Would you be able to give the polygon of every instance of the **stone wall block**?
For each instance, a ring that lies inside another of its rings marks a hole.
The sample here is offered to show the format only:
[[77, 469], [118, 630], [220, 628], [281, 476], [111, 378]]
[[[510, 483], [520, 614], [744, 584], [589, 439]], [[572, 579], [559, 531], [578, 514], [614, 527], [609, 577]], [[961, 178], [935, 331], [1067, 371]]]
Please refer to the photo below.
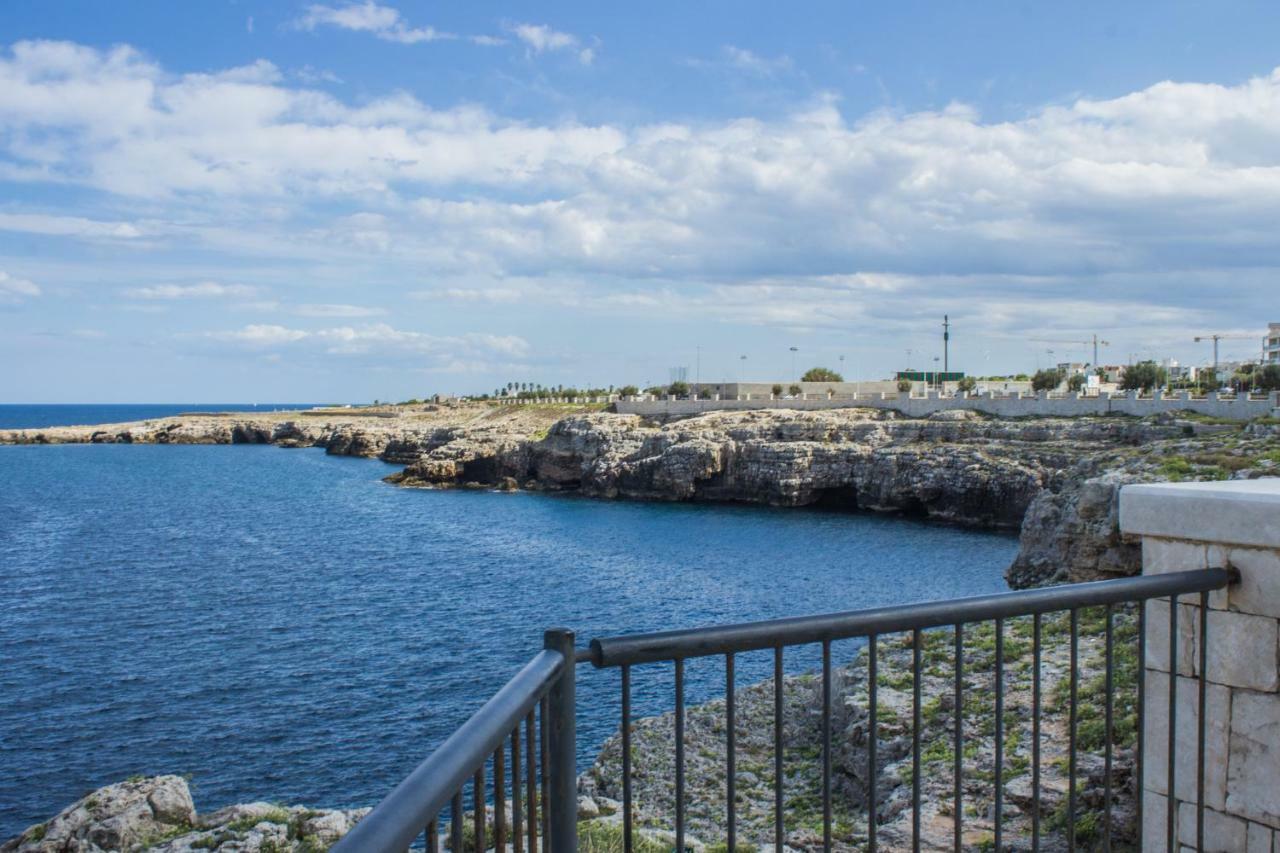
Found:
[[1241, 581], [1229, 588], [1229, 600], [1231, 609], [1246, 613], [1267, 616], [1280, 619], [1280, 551], [1254, 548], [1232, 548], [1227, 555], [1228, 564], [1238, 569], [1241, 575]]
[[[1170, 660], [1169, 637], [1169, 603], [1167, 599], [1156, 599], [1147, 602], [1146, 623], [1149, 627], [1145, 651], [1145, 667], [1168, 673]], [[1199, 608], [1180, 603], [1178, 617], [1178, 673], [1187, 676], [1195, 675], [1198, 652], [1199, 630], [1198, 614]]]
[[1230, 732], [1230, 761], [1228, 777], [1229, 792], [1226, 805], [1229, 812], [1243, 816], [1272, 828], [1280, 828], [1280, 696], [1239, 691], [1234, 695]]
[[[1204, 814], [1204, 853], [1242, 853], [1246, 850], [1249, 824], [1244, 820], [1206, 807]], [[1180, 802], [1177, 818], [1179, 842], [1194, 844], [1197, 834], [1197, 809], [1195, 803]]]
[[1206, 549], [1204, 543], [1151, 537], [1144, 537], [1142, 541], [1143, 575], [1150, 575], [1204, 569], [1208, 567]]
[[1166, 822], [1167, 808], [1167, 798], [1162, 794], [1149, 790], [1142, 792], [1143, 800], [1143, 825], [1142, 829], [1143, 853], [1167, 853], [1166, 838], [1167, 826]]
[[[1227, 804], [1229, 726], [1231, 717], [1231, 693], [1228, 688], [1210, 684], [1206, 692], [1208, 726], [1206, 732], [1205, 803], [1212, 808], [1224, 809]], [[1168, 741], [1168, 674], [1147, 670], [1146, 675], [1144, 734], [1147, 755], [1144, 764], [1144, 784], [1147, 789], [1162, 794], [1167, 793]], [[1194, 803], [1197, 796], [1197, 780], [1199, 708], [1198, 680], [1179, 677], [1178, 694], [1175, 782], [1178, 799]]]
[[1249, 823], [1248, 826], [1245, 853], [1273, 853], [1273, 833], [1269, 828], [1255, 823]]
[[1210, 610], [1208, 617], [1208, 677], [1211, 682], [1266, 692], [1275, 692], [1280, 686], [1280, 661], [1277, 656], [1277, 621], [1271, 618], [1240, 613]]

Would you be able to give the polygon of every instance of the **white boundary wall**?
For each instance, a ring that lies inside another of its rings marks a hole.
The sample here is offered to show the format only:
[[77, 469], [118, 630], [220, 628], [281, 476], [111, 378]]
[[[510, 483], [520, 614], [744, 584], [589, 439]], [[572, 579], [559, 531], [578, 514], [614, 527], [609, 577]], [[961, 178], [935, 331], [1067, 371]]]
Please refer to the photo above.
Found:
[[1243, 421], [1265, 416], [1280, 416], [1280, 391], [1263, 398], [1227, 397], [1210, 394], [1206, 397], [1193, 397], [1188, 393], [1141, 397], [1135, 392], [1119, 395], [1082, 396], [1078, 394], [1052, 395], [1048, 392], [1031, 395], [963, 395], [946, 396], [931, 392], [923, 397], [900, 394], [803, 395], [799, 398], [754, 398], [687, 400], [668, 398], [628, 398], [616, 400], [618, 413], [648, 416], [684, 416], [716, 411], [738, 411], [767, 409], [816, 410], [857, 407], [894, 409], [910, 417], [923, 417], [940, 411], [973, 410], [1004, 417], [1039, 416], [1077, 416], [1118, 414], [1145, 416], [1167, 412], [1188, 411], [1210, 416]]
[[[1205, 764], [1205, 851], [1273, 851], [1280, 840], [1280, 478], [1207, 483], [1132, 485], [1121, 489], [1119, 523], [1124, 534], [1142, 536], [1143, 575], [1233, 566], [1240, 574], [1239, 582], [1208, 596], [1206, 669], [1199, 656], [1199, 595], [1179, 599], [1176, 688], [1175, 781], [1177, 847], [1182, 851], [1195, 844], [1199, 713], [1198, 675], [1207, 672]], [[1143, 804], [1145, 850], [1165, 850], [1168, 797], [1169, 686], [1171, 655], [1169, 640], [1169, 598], [1149, 601], [1146, 614], [1145, 709]]]

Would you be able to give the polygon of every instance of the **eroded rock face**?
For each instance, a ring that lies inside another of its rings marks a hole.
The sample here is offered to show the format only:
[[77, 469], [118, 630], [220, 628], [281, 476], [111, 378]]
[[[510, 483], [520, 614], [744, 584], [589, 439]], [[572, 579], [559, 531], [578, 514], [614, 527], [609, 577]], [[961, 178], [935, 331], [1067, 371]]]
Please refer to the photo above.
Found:
[[1118, 488], [1129, 482], [1280, 474], [1280, 431], [1263, 423], [1240, 428], [1178, 419], [1086, 418], [997, 419], [964, 410], [913, 420], [885, 410], [845, 409], [810, 412], [779, 410], [711, 413], [662, 423], [633, 415], [565, 413], [557, 408], [476, 405], [370, 414], [331, 412], [194, 415], [128, 424], [0, 432], [0, 443], [162, 443], [171, 444], [267, 442], [286, 447], [321, 447], [331, 454], [377, 457], [406, 467], [386, 480], [404, 486], [568, 490], [607, 499], [742, 501], [790, 507], [815, 505], [906, 514], [970, 526], [1022, 530], [1020, 553], [1007, 574], [1012, 587], [1131, 574], [1139, 569], [1137, 545], [1122, 540], [1117, 526]]
[[129, 780], [100, 788], [48, 821], [29, 828], [23, 834], [0, 845], [0, 853], [108, 853], [112, 851], [154, 851], [176, 853], [199, 850], [276, 853], [324, 850], [338, 841], [368, 810], [315, 810], [258, 803], [229, 806], [207, 815], [197, 815], [186, 780], [171, 775]]

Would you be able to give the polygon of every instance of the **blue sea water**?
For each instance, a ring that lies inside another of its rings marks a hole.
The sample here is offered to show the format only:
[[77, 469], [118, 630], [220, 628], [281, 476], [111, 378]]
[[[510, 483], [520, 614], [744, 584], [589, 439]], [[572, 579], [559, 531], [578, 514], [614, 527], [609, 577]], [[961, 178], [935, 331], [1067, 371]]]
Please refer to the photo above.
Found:
[[[539, 648], [544, 627], [570, 625], [584, 645], [592, 636], [820, 612], [997, 591], [1017, 545], [1013, 538], [887, 517], [741, 506], [611, 502], [542, 494], [407, 490], [381, 483], [392, 465], [270, 446], [0, 446], [0, 839], [10, 837], [100, 785], [138, 773], [190, 773], [198, 809], [262, 799], [329, 807], [373, 804]], [[580, 763], [585, 767], [618, 723], [618, 673], [580, 668]], [[633, 690], [637, 714], [670, 710], [670, 667], [637, 667]], [[690, 703], [723, 693], [721, 662], [697, 661], [686, 668]], [[739, 684], [768, 677], [771, 654], [740, 656]], [[817, 649], [788, 651], [788, 669], [813, 668]]]
[[304, 403], [281, 404], [277, 403], [247, 404], [194, 404], [0, 404], [0, 429], [21, 429], [53, 426], [106, 424], [166, 417], [189, 412], [220, 412], [224, 411], [267, 412], [279, 409], [309, 408], [316, 404]]

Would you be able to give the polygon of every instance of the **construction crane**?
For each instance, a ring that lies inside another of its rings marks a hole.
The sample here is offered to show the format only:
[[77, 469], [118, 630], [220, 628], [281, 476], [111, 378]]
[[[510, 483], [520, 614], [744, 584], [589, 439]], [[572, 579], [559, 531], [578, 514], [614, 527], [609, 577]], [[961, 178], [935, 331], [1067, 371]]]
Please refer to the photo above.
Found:
[[1077, 340], [1041, 339], [1033, 339], [1033, 342], [1059, 344], [1071, 344], [1075, 345], [1088, 346], [1092, 345], [1093, 351], [1093, 359], [1092, 366], [1097, 367], [1099, 363], [1099, 357], [1098, 348], [1101, 346], [1105, 347], [1110, 345], [1109, 341], [1101, 340], [1095, 333], [1090, 340], [1081, 341]]
[[1214, 381], [1217, 382], [1219, 359], [1219, 341], [1226, 339], [1256, 339], [1257, 336], [1246, 334], [1208, 334], [1210, 335], [1195, 336], [1194, 341], [1198, 343], [1208, 340], [1212, 340], [1213, 344], [1213, 361]]

